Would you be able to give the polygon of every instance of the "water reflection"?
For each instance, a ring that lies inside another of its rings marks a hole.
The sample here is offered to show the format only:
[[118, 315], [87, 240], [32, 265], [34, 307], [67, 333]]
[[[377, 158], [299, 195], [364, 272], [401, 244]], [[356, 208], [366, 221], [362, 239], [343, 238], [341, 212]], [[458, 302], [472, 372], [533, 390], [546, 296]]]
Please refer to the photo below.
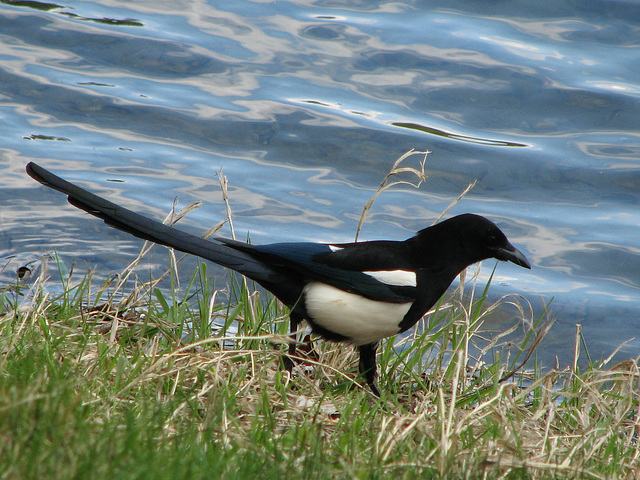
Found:
[[[120, 270], [140, 244], [80, 215], [59, 196], [39, 190], [23, 174], [24, 164], [34, 159], [60, 175], [143, 213], [162, 219], [178, 195], [182, 205], [198, 199], [205, 203], [183, 226], [191, 232], [202, 232], [225, 216], [217, 181], [220, 169], [229, 177], [236, 228], [259, 242], [302, 240], [351, 241], [362, 208], [397, 157], [412, 148], [433, 151], [428, 162], [429, 178], [423, 189], [386, 192], [375, 204], [363, 231], [365, 238], [405, 238], [432, 222], [471, 181], [479, 179], [477, 187], [449, 213], [476, 212], [496, 220], [533, 261], [535, 270], [524, 275], [499, 266], [499, 293], [520, 292], [545, 304], [552, 295], [557, 324], [547, 349], [553, 355], [578, 321], [603, 352], [615, 342], [640, 334], [634, 311], [640, 299], [637, 228], [640, 224], [640, 110], [637, 56], [639, 10], [626, 2], [580, 5], [567, 1], [528, 9], [502, 2], [371, 2], [344, 6], [331, 2], [152, 2], [144, 0], [124, 5], [120, 2], [84, 2], [71, 8], [47, 2], [0, 2], [0, 102], [3, 142], [0, 152], [2, 216], [0, 254], [12, 262], [55, 249], [64, 256], [107, 272]], [[149, 268], [167, 263], [162, 249]]]
[[428, 134], [440, 136], [454, 140], [485, 145], [494, 146], [519, 147], [525, 147], [528, 145], [511, 142], [487, 139], [471, 137], [447, 132], [426, 126], [409, 123], [399, 123], [393, 122], [392, 125], [397, 127], [410, 129], [420, 131]]

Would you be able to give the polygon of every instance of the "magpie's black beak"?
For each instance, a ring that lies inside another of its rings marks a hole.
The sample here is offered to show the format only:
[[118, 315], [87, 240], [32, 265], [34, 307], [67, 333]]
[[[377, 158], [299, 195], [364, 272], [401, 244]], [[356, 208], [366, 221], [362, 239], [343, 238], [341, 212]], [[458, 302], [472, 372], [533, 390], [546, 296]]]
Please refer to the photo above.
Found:
[[508, 242], [507, 246], [497, 249], [496, 253], [495, 258], [505, 261], [509, 261], [524, 268], [531, 269], [531, 264], [524, 255], [524, 254], [517, 249], [512, 245]]

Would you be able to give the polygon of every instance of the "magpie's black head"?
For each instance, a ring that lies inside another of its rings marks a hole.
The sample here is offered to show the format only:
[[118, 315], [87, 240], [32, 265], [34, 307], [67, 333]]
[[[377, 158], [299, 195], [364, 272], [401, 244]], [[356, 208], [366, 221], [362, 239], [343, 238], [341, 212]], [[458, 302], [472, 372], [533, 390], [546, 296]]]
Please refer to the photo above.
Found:
[[493, 258], [504, 261], [509, 261], [517, 265], [530, 269], [531, 266], [524, 254], [514, 247], [508, 240], [502, 231], [491, 221], [481, 216], [472, 214], [463, 214], [448, 220], [459, 225], [462, 242], [469, 252], [480, 257], [480, 259]]
[[510, 243], [502, 231], [491, 221], [481, 216], [472, 214], [464, 214], [453, 217], [420, 232], [419, 235], [429, 232], [437, 233], [443, 239], [439, 240], [449, 242], [448, 249], [461, 251], [467, 265], [489, 258], [494, 258], [504, 261], [509, 261], [517, 265], [530, 269], [531, 265], [524, 255]]

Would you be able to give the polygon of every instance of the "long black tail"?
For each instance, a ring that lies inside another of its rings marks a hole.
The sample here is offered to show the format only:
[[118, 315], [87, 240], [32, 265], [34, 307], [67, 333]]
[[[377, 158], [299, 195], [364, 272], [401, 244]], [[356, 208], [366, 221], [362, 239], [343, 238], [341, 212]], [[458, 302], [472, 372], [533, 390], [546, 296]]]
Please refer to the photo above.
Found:
[[[290, 276], [244, 251], [237, 250], [221, 243], [206, 240], [171, 227], [136, 213], [91, 193], [63, 179], [34, 163], [29, 163], [26, 167], [27, 174], [44, 185], [66, 194], [71, 204], [89, 213], [104, 220], [106, 224], [129, 233], [140, 238], [167, 246], [183, 252], [195, 255], [236, 271], [258, 282], [281, 298], [283, 302], [289, 304], [298, 299], [284, 298], [292, 296], [291, 285], [283, 291], [280, 287], [290, 283]], [[245, 248], [250, 250], [250, 246], [242, 244]]]

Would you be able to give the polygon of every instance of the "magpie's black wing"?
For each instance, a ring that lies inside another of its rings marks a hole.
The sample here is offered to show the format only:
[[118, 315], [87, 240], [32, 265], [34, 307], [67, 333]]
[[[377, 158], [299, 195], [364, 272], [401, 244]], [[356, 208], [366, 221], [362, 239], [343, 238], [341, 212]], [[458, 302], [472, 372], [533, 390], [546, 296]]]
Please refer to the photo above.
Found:
[[272, 265], [294, 269], [309, 279], [320, 281], [345, 291], [358, 294], [373, 300], [396, 303], [403, 303], [415, 300], [416, 292], [416, 273], [409, 270], [399, 270], [390, 266], [388, 261], [389, 249], [402, 242], [384, 242], [389, 246], [381, 251], [374, 245], [383, 242], [366, 242], [351, 244], [332, 245], [308, 242], [294, 243], [280, 243], [261, 245], [249, 245], [221, 238], [217, 240], [230, 246], [248, 251]]

